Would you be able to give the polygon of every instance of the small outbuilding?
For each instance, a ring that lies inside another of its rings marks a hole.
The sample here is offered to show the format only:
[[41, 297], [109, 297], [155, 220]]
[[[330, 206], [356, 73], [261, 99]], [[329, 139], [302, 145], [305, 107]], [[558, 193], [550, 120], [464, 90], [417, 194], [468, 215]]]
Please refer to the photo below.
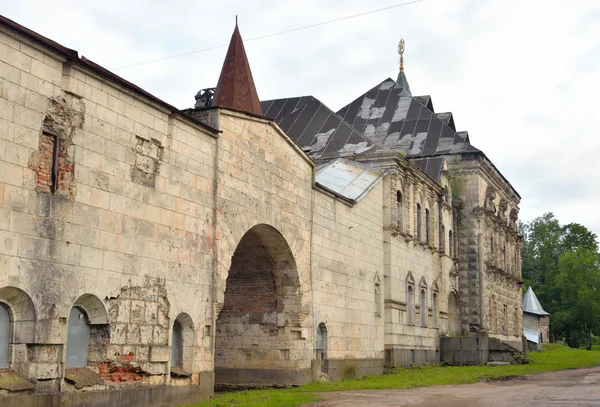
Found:
[[537, 297], [531, 287], [529, 287], [523, 298], [523, 333], [527, 340], [528, 350], [541, 350], [542, 346], [542, 343], [549, 343], [549, 322], [550, 314], [544, 310]]

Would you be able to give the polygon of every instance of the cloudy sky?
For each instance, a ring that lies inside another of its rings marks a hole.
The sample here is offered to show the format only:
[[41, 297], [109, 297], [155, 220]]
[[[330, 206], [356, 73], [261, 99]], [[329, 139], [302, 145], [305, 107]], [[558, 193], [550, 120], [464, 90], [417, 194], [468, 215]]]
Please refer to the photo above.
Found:
[[129, 67], [121, 67], [227, 44], [237, 17], [261, 100], [312, 94], [335, 111], [388, 77], [396, 78], [398, 66], [397, 44], [400, 38], [406, 39], [405, 67], [413, 95], [431, 94], [436, 112], [452, 111], [458, 130], [468, 130], [473, 144], [484, 151], [522, 196], [521, 219], [525, 221], [551, 210], [562, 223], [580, 222], [600, 234], [600, 0], [426, 0], [358, 17], [252, 41], [253, 38], [405, 3], [411, 0], [332, 1], [232, 0], [211, 1], [155, 0], [0, 0], [1, 13], [110, 69], [166, 101], [181, 108], [192, 107], [197, 90], [216, 85], [226, 47]]

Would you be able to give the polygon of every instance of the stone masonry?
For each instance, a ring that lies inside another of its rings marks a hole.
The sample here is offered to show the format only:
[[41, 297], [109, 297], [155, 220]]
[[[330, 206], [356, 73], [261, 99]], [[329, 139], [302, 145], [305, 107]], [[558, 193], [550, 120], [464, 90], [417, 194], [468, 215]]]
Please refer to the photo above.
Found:
[[[215, 106], [182, 112], [72, 51], [3, 17], [0, 21], [0, 302], [10, 313], [9, 334], [7, 369], [0, 366], [0, 405], [108, 405], [153, 406], [189, 404], [211, 397], [215, 387], [290, 386], [317, 380], [338, 380], [383, 373], [384, 367], [439, 362], [439, 337], [484, 334], [513, 344], [521, 340], [519, 237], [517, 231], [519, 197], [484, 155], [448, 155], [440, 179], [435, 181], [399, 153], [355, 154], [347, 166], [369, 166], [376, 177], [360, 197], [352, 201], [314, 181], [321, 165], [306, 154], [275, 121], [252, 110], [237, 106]], [[20, 377], [20, 386], [5, 386], [2, 377]], [[243, 48], [237, 27], [232, 44]]]

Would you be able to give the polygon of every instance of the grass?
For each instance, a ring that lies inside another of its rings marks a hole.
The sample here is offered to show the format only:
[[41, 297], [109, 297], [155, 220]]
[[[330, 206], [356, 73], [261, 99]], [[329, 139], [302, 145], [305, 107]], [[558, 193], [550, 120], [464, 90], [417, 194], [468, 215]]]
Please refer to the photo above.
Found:
[[337, 382], [314, 383], [289, 389], [257, 390], [252, 390], [240, 392], [217, 394], [214, 399], [194, 405], [193, 407], [236, 407], [241, 406], [264, 407], [272, 407], [276, 406], [291, 407], [320, 400], [317, 392], [341, 391], [346, 390], [404, 389], [429, 386], [473, 383], [483, 380], [511, 376], [520, 376], [542, 372], [589, 367], [600, 364], [600, 349], [596, 348], [590, 351], [579, 349], [572, 349], [563, 345], [549, 344], [544, 346], [544, 352], [535, 352], [527, 354], [531, 362], [524, 365], [494, 366], [428, 366], [406, 369], [400, 368], [389, 374]]

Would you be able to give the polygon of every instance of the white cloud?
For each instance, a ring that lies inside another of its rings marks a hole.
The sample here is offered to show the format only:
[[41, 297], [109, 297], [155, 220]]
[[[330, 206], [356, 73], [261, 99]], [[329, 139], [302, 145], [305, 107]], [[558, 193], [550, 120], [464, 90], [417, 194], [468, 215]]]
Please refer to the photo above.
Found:
[[[414, 94], [431, 94], [436, 111], [453, 111], [458, 128], [469, 131], [472, 143], [483, 150], [523, 196], [521, 217], [526, 220], [552, 210], [563, 223], [577, 221], [600, 231], [600, 187], [600, 141], [596, 128], [600, 89], [600, 4], [596, 1], [524, 0], [426, 0], [416, 4], [247, 43], [246, 47], [259, 93], [262, 99], [312, 94], [336, 110], [388, 77], [396, 77], [398, 58], [395, 45], [402, 36], [406, 41], [406, 72]], [[20, 1], [0, 0], [4, 15], [84, 55], [108, 69], [228, 43], [237, 13], [241, 30], [245, 39], [398, 4], [398, 0], [357, 1], [320, 1], [286, 2], [271, 0], [205, 2], [191, 1], [104, 0]], [[122, 76], [168, 102], [182, 108], [192, 106], [198, 89], [216, 85], [226, 48], [219, 49], [115, 71]]]

